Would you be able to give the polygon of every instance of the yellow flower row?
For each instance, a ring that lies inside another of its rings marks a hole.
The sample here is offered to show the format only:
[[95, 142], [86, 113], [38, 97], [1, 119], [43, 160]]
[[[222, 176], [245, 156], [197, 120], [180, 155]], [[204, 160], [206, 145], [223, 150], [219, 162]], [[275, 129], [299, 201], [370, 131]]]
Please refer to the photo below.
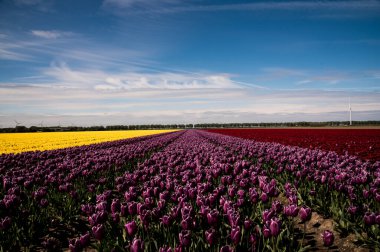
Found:
[[109, 141], [119, 140], [124, 139], [149, 135], [175, 131], [173, 130], [132, 130], [128, 131], [96, 131], [74, 132], [49, 132], [27, 133], [8, 133], [0, 134], [0, 153], [19, 153], [28, 151], [43, 150], [49, 150], [69, 147], [86, 145]]

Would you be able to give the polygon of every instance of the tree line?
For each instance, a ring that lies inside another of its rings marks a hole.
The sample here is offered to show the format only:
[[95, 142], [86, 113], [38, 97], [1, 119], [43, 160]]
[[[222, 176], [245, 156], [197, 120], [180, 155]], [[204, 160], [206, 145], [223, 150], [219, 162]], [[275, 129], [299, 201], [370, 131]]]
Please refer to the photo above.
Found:
[[[84, 131], [99, 131], [122, 130], [137, 130], [160, 129], [180, 129], [203, 128], [254, 128], [277, 127], [323, 127], [330, 126], [334, 127], [339, 126], [349, 126], [349, 121], [329, 121], [327, 122], [292, 122], [270, 123], [214, 123], [192, 124], [157, 124], [135, 125], [123, 125], [101, 126], [92, 126], [88, 127], [78, 126], [46, 126], [42, 127], [36, 126], [32, 126], [28, 127], [20, 125], [12, 128], [0, 128], [0, 133], [9, 133], [32, 132], [61, 132]], [[380, 125], [380, 121], [353, 121], [351, 126], [373, 126]]]

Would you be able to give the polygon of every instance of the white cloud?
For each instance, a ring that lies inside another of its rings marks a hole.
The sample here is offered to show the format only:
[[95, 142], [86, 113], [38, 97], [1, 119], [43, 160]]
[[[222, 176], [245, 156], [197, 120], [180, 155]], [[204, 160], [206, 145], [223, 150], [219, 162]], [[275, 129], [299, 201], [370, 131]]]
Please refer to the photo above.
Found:
[[56, 39], [58, 38], [72, 35], [72, 33], [71, 32], [67, 32], [52, 30], [32, 30], [31, 33], [35, 36], [47, 39]]
[[0, 43], [0, 59], [10, 60], [23, 61], [31, 59], [28, 56], [21, 53], [18, 53], [13, 51], [9, 48], [5, 47]]
[[171, 90], [182, 89], [222, 89], [241, 88], [241, 86], [237, 84], [226, 74], [205, 74], [201, 75], [185, 74], [167, 72], [151, 73], [129, 72], [115, 74], [93, 69], [75, 70], [72, 69], [62, 62], [61, 64], [54, 64], [49, 68], [43, 71], [44, 75], [53, 78], [55, 82], [63, 86], [74, 88], [88, 88], [103, 91], [130, 90], [163, 90], [167, 89]]

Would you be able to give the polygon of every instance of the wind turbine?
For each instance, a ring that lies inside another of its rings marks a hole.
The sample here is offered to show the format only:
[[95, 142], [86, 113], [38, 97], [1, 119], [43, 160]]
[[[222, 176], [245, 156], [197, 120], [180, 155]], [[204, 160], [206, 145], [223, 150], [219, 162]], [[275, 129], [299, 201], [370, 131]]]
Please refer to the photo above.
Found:
[[43, 121], [41, 121], [39, 125], [42, 129], [43, 126]]
[[17, 122], [19, 121], [14, 120], [14, 122], [17, 124], [15, 125], [16, 127], [20, 125], [22, 123]]

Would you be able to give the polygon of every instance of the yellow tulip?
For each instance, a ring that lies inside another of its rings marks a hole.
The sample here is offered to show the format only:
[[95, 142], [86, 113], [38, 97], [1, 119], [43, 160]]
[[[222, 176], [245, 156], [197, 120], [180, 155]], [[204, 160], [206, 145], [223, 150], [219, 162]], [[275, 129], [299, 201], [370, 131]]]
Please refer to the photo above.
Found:
[[5, 153], [19, 153], [28, 151], [43, 150], [50, 150], [78, 146], [86, 145], [104, 142], [131, 138], [175, 131], [176, 130], [128, 130], [126, 131], [96, 131], [74, 132], [49, 132], [27, 133], [8, 133], [0, 134], [0, 154]]

